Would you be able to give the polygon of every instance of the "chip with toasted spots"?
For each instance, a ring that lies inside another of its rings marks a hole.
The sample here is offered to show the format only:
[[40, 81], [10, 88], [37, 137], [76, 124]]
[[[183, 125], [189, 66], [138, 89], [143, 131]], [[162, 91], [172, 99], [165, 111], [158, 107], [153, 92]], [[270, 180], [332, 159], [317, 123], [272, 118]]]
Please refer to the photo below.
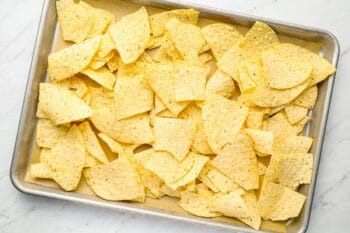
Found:
[[266, 120], [267, 124], [266, 125], [266, 130], [269, 131], [273, 132], [274, 138], [276, 142], [280, 141], [290, 136], [293, 136], [297, 134], [294, 128], [289, 122], [286, 118], [283, 113], [277, 113], [271, 117]]
[[181, 192], [179, 205], [186, 211], [194, 215], [204, 217], [214, 217], [222, 215], [214, 210], [213, 198], [189, 191]]
[[170, 153], [179, 161], [183, 160], [188, 153], [193, 141], [196, 131], [196, 124], [191, 120], [168, 118], [156, 117], [154, 121], [154, 133], [155, 141], [154, 145], [155, 150], [167, 151]]
[[210, 24], [206, 26], [201, 29], [202, 33], [211, 49], [214, 55], [217, 60], [234, 45], [238, 42], [239, 42], [242, 37], [242, 35], [233, 27], [227, 24], [219, 23], [213, 23], [215, 24]]
[[64, 126], [58, 126], [53, 124], [50, 120], [46, 119], [39, 119], [37, 126], [36, 139], [38, 147], [51, 148], [54, 146], [59, 142], [60, 138], [66, 134], [67, 134], [69, 129]]
[[82, 71], [80, 72], [87, 76], [91, 79], [95, 81], [102, 86], [110, 90], [114, 90], [113, 89], [116, 79], [115, 75], [109, 71], [106, 67], [101, 67], [100, 69], [94, 70], [89, 68], [85, 69]]
[[70, 46], [59, 51], [54, 53], [51, 53], [48, 58], [48, 74], [52, 80], [60, 80], [71, 77], [86, 68], [90, 63], [94, 55], [97, 51], [100, 45], [100, 36], [96, 36], [81, 43]]
[[109, 106], [113, 104], [114, 102], [114, 95], [113, 91], [107, 89], [101, 86], [102, 87], [94, 87], [90, 86], [89, 88], [89, 92], [91, 95], [91, 97], [89, 105], [92, 109], [96, 109], [96, 108]]
[[258, 130], [254, 129], [250, 129], [246, 128], [245, 131], [252, 141], [253, 143], [254, 150], [260, 154], [257, 155], [262, 155], [266, 156], [267, 155], [271, 155], [273, 151], [274, 139], [273, 133], [270, 131]]
[[213, 200], [214, 210], [226, 216], [235, 217], [237, 218], [242, 217], [248, 217], [251, 215], [249, 209], [240, 195], [245, 192], [240, 189], [238, 189], [225, 194], [221, 193], [218, 193], [213, 196]]
[[293, 104], [310, 109], [312, 109], [314, 106], [316, 102], [318, 93], [318, 89], [317, 86], [313, 86], [304, 90], [292, 103]]
[[181, 22], [196, 25], [198, 20], [199, 12], [193, 9], [178, 9], [176, 10], [168, 11], [156, 14], [150, 16], [150, 23], [152, 31], [152, 35], [155, 36], [160, 36], [164, 34], [165, 30], [165, 26], [171, 19], [175, 18]]
[[211, 166], [209, 171], [208, 171], [207, 175], [211, 182], [218, 188], [221, 193], [225, 193], [238, 189], [239, 187], [233, 180], [221, 172], [217, 169], [215, 167]]
[[220, 69], [232, 77], [234, 80], [239, 81], [239, 71], [243, 64], [243, 52], [239, 45], [239, 43], [237, 43], [233, 46], [223, 54], [219, 60], [218, 59], [217, 65]]
[[88, 105], [78, 97], [74, 94], [68, 90], [58, 87], [52, 84], [46, 83], [41, 83], [39, 91], [39, 101], [38, 105], [40, 105], [41, 109], [48, 118], [56, 125], [67, 123], [74, 121], [83, 119], [92, 116], [92, 111]]
[[144, 186], [139, 182], [140, 178], [138, 174], [126, 156], [122, 156], [108, 164], [104, 164], [93, 168], [88, 168], [84, 170], [84, 176], [87, 183], [94, 193], [100, 197], [107, 200], [115, 200], [113, 201], [122, 200], [143, 200], [145, 195], [144, 190]]
[[286, 115], [288, 119], [291, 124], [294, 124], [298, 122], [304, 118], [307, 114], [308, 110], [307, 108], [292, 104], [290, 104], [284, 108]]
[[95, 127], [103, 133], [112, 138], [120, 142], [132, 144], [145, 144], [150, 143], [154, 141], [153, 133], [149, 124], [149, 116], [145, 113], [136, 115], [132, 117], [127, 118], [120, 120], [117, 119], [116, 114], [117, 109], [113, 106], [108, 106], [106, 107], [101, 107], [94, 110], [93, 114], [90, 118]]
[[299, 153], [297, 152], [303, 153], [307, 153], [310, 149], [313, 142], [313, 138], [308, 137], [304, 136], [291, 136], [284, 139], [284, 140], [280, 142], [275, 145], [274, 151], [282, 153]]
[[219, 69], [217, 70], [216, 70], [214, 74], [211, 76], [206, 85], [206, 95], [209, 95], [209, 93], [215, 93], [222, 96], [226, 98], [230, 98], [235, 94], [236, 90], [235, 84], [231, 77]]
[[258, 172], [257, 159], [254, 151], [253, 146], [251, 141], [247, 135], [241, 133], [232, 139], [231, 138], [231, 142], [226, 144], [219, 153], [212, 161], [213, 166], [229, 177], [235, 182], [242, 187], [247, 190], [253, 189], [257, 189], [259, 185], [259, 177]]
[[242, 127], [245, 121], [246, 117], [248, 113], [248, 108], [244, 106], [239, 105], [236, 101], [230, 100], [216, 94], [212, 94], [208, 96], [206, 101], [202, 109], [202, 115], [204, 126], [205, 132], [208, 139], [209, 144], [212, 150], [217, 153], [221, 150], [223, 146], [230, 142]]
[[266, 192], [262, 193], [259, 198], [258, 205], [260, 212], [262, 218], [266, 220], [280, 221], [289, 219], [298, 216], [304, 204], [306, 198], [305, 196], [290, 189], [282, 185], [276, 184], [271, 182], [267, 185]]
[[264, 116], [265, 115], [264, 112], [258, 111], [249, 111], [247, 117], [246, 121], [247, 127], [247, 128], [254, 129], [262, 129], [262, 125]]
[[79, 131], [80, 129], [82, 135], [85, 148], [90, 154], [101, 162], [104, 163], [108, 163], [108, 160], [105, 153], [102, 148], [97, 138], [88, 121], [84, 122], [79, 125]]
[[126, 64], [132, 63], [137, 60], [147, 46], [150, 36], [150, 30], [149, 19], [148, 14], [145, 7], [141, 7], [138, 11], [123, 17], [117, 22], [109, 27], [109, 32], [114, 41], [122, 61]]
[[117, 116], [116, 117], [117, 119], [121, 119], [132, 116], [142, 113], [150, 111], [153, 107], [153, 102], [154, 96], [153, 91], [144, 84], [144, 80], [143, 75], [140, 75], [132, 77], [120, 77], [116, 82], [114, 90], [114, 98], [115, 106], [118, 111], [116, 111]]

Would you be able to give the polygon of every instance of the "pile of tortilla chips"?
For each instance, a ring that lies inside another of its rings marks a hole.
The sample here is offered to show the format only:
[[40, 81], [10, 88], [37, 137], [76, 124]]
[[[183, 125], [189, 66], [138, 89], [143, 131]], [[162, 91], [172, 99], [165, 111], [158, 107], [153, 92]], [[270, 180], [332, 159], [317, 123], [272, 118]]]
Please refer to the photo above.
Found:
[[192, 9], [181, 9], [164, 12], [149, 16], [145, 7], [116, 20], [112, 14], [100, 9], [96, 9], [81, 1], [61, 0], [57, 3], [58, 17], [63, 39], [77, 43], [51, 54], [48, 58], [49, 83], [40, 83], [38, 108], [37, 143], [41, 148], [40, 163], [31, 165], [31, 174], [37, 178], [52, 179], [66, 191], [74, 191], [78, 186], [82, 176], [95, 194], [103, 199], [115, 201], [127, 200], [141, 202], [147, 197], [157, 199], [166, 195], [179, 198], [179, 205], [187, 212], [204, 217], [228, 216], [236, 218], [255, 229], [260, 229], [261, 219], [276, 221], [286, 220], [298, 216], [307, 198], [297, 190], [301, 185], [310, 183], [313, 169], [313, 155], [308, 153], [314, 139], [302, 135], [304, 127], [311, 119], [307, 114], [315, 105], [318, 93], [317, 84], [335, 72], [335, 68], [325, 59], [299, 46], [280, 42], [274, 30], [262, 22], [256, 22], [244, 36], [229, 24], [215, 23], [201, 28], [197, 26], [199, 12]]

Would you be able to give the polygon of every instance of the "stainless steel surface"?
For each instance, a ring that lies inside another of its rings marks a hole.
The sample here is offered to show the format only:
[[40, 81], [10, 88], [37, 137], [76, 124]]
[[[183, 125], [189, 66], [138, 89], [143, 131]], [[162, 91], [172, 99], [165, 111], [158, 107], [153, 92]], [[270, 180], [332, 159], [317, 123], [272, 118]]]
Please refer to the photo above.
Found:
[[[30, 160], [30, 156], [35, 140], [35, 128], [37, 120], [35, 116], [38, 93], [39, 82], [45, 81], [46, 77], [47, 61], [47, 57], [55, 43], [54, 42], [57, 27], [56, 26], [57, 17], [55, 9], [55, 0], [46, 0], [43, 6], [41, 19], [26, 90], [11, 167], [10, 177], [13, 184], [19, 191], [30, 194], [79, 202], [98, 206], [130, 211], [157, 216], [171, 218], [177, 220], [186, 221], [225, 228], [240, 232], [257, 232], [245, 226], [228, 223], [222, 221], [202, 218], [182, 214], [148, 207], [132, 203], [120, 202], [109, 202], [96, 197], [85, 194], [70, 192], [65, 192], [61, 190], [30, 183], [23, 180]], [[179, 8], [193, 8], [199, 10], [203, 18], [209, 18], [244, 26], [251, 26], [255, 21], [259, 20], [268, 23], [274, 30], [280, 34], [321, 43], [321, 54], [334, 65], [337, 65], [339, 53], [339, 43], [332, 33], [324, 30], [258, 17], [220, 9], [208, 8], [204, 6], [187, 4], [183, 3], [179, 4], [161, 0], [146, 0], [144, 1], [134, 1], [143, 5], [147, 5], [166, 9]], [[301, 191], [308, 197], [301, 215], [297, 218], [292, 220], [287, 223], [287, 233], [305, 232], [307, 228], [309, 220], [319, 164], [328, 112], [334, 81], [334, 76], [319, 85], [319, 95], [316, 106], [311, 113], [312, 119], [305, 131], [308, 136], [315, 138], [314, 144], [310, 152], [314, 154], [314, 167], [311, 184], [302, 186]], [[270, 231], [259, 231], [262, 232], [272, 232]]]

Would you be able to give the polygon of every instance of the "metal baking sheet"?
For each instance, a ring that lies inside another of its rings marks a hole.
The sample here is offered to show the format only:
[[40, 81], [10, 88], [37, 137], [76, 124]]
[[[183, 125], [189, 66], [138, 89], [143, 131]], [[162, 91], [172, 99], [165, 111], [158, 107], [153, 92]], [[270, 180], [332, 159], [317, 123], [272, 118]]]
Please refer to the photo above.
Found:
[[[43, 5], [41, 18], [27, 84], [11, 167], [10, 175], [13, 185], [20, 191], [24, 193], [72, 201], [104, 207], [135, 212], [178, 220], [220, 227], [241, 232], [279, 232], [298, 233], [305, 232], [309, 221], [323, 141], [334, 80], [334, 75], [319, 85], [319, 95], [315, 107], [309, 114], [313, 119], [307, 126], [304, 132], [307, 136], [314, 137], [314, 143], [310, 152], [314, 154], [314, 167], [311, 184], [302, 186], [300, 192], [308, 196], [307, 200], [300, 216], [283, 224], [264, 221], [260, 231], [256, 231], [230, 218], [205, 219], [187, 214], [176, 205], [176, 201], [171, 198], [167, 198], [163, 201], [148, 200], [147, 203], [113, 202], [104, 200], [85, 192], [66, 192], [49, 183], [40, 183], [30, 182], [26, 179], [27, 169], [32, 160], [32, 154], [38, 151], [35, 141], [35, 131], [37, 120], [35, 116], [38, 97], [39, 83], [47, 80], [47, 58], [49, 53], [56, 48], [58, 39], [57, 16], [55, 6], [55, 0], [45, 0]], [[137, 7], [144, 5], [148, 7], [164, 9], [187, 8], [193, 8], [201, 12], [201, 18], [230, 23], [242, 29], [252, 26], [255, 21], [260, 20], [270, 25], [278, 34], [281, 41], [291, 41], [311, 49], [320, 48], [320, 54], [336, 66], [339, 54], [339, 43], [333, 34], [325, 30], [298, 25], [221, 9], [208, 8], [202, 5], [186, 3], [177, 3], [159, 0], [122, 1], [118, 0], [92, 1], [87, 0], [91, 5], [103, 8], [102, 4], [106, 4], [106, 9], [110, 9], [111, 4], [117, 5], [121, 9], [130, 5]]]

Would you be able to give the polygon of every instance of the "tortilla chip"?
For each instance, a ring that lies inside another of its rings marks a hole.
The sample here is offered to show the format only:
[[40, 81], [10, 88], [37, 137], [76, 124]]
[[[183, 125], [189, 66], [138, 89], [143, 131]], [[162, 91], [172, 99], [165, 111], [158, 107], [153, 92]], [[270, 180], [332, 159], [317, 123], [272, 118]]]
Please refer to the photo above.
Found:
[[87, 183], [94, 193], [98, 196], [104, 199], [109, 200], [117, 201], [122, 200], [143, 200], [145, 195], [143, 185], [139, 183], [140, 178], [126, 156], [121, 156], [121, 157], [108, 164], [101, 165], [96, 167], [90, 168], [84, 170], [84, 174]]
[[253, 143], [254, 150], [260, 154], [257, 155], [262, 155], [266, 156], [267, 155], [271, 155], [273, 151], [274, 137], [273, 133], [271, 131], [267, 131], [251, 129], [245, 129], [245, 131], [252, 141]]
[[246, 122], [247, 128], [254, 129], [258, 129], [256, 130], [262, 129], [262, 125], [264, 116], [265, 115], [264, 112], [256, 111], [249, 111], [247, 117]]
[[266, 220], [281, 221], [298, 216], [301, 210], [306, 199], [306, 196], [303, 195], [287, 188], [282, 185], [276, 184], [272, 182], [268, 184], [266, 192], [262, 194], [259, 198], [258, 205], [262, 218]]
[[211, 49], [216, 59], [219, 60], [222, 56], [224, 54], [233, 46], [238, 42], [241, 40], [242, 36], [235, 28], [229, 25], [221, 23], [215, 23], [206, 26], [201, 29], [202, 33]]
[[215, 58], [213, 56], [212, 54], [208, 52], [203, 52], [205, 53], [200, 53], [199, 56], [200, 63], [204, 65]]
[[114, 56], [106, 63], [108, 68], [110, 72], [116, 72], [114, 71], [118, 70], [119, 64], [119, 56], [116, 55]]
[[317, 86], [311, 86], [303, 91], [292, 103], [293, 104], [310, 109], [312, 109], [314, 106], [316, 102], [318, 94], [318, 90]]
[[150, 111], [153, 107], [153, 102], [154, 96], [152, 91], [148, 87], [144, 85], [144, 79], [142, 75], [139, 75], [134, 77], [120, 77], [117, 81], [114, 90], [114, 96], [115, 106], [118, 111], [116, 111], [116, 118], [121, 119], [132, 116], [142, 113]]
[[80, 180], [81, 174], [85, 161], [85, 150], [83, 145], [81, 144], [80, 133], [77, 127], [74, 125], [66, 135], [62, 137], [59, 141], [50, 151], [46, 156], [41, 156], [41, 162], [49, 165], [52, 170], [50, 177], [56, 181], [65, 191], [71, 191], [77, 188]]
[[196, 126], [194, 121], [181, 119], [167, 118], [156, 117], [154, 121], [154, 130], [155, 142], [153, 146], [157, 150], [167, 151], [173, 155], [180, 162], [187, 154], [192, 144], [196, 131]]
[[150, 23], [152, 30], [152, 35], [156, 37], [159, 36], [163, 35], [165, 31], [165, 26], [171, 19], [175, 18], [181, 22], [196, 25], [198, 20], [199, 12], [195, 10], [191, 9], [178, 9], [176, 10], [168, 11], [156, 14], [150, 16]]
[[40, 147], [51, 148], [57, 144], [62, 136], [63, 136], [68, 133], [68, 128], [67, 128], [63, 126], [57, 126], [53, 124], [50, 120], [46, 119], [39, 119], [37, 126], [36, 138], [37, 144]]
[[294, 87], [304, 82], [309, 78], [313, 67], [310, 63], [305, 62], [302, 58], [293, 58], [289, 53], [289, 51], [284, 50], [277, 46], [266, 50], [262, 52], [263, 72], [266, 79], [267, 85], [272, 88], [281, 89], [285, 89]]
[[202, 115], [204, 126], [205, 131], [209, 144], [211, 148], [215, 153], [219, 153], [219, 152], [224, 145], [231, 141], [238, 132], [242, 127], [245, 121], [246, 117], [248, 113], [248, 107], [240, 106], [236, 101], [228, 100], [221, 96], [216, 94], [212, 94], [208, 96], [206, 101], [202, 109]]
[[224, 174], [214, 167], [212, 166], [210, 166], [210, 170], [208, 171], [207, 176], [210, 180], [218, 189], [221, 193], [227, 193], [234, 190], [238, 189], [239, 187], [233, 180]]
[[288, 187], [294, 191], [300, 184], [309, 184], [311, 181], [313, 166], [313, 155], [306, 153], [290, 153], [288, 154], [282, 154], [278, 156], [275, 162], [275, 171], [276, 169], [275, 178], [276, 182], [283, 185]]
[[180, 191], [178, 190], [174, 190], [170, 188], [170, 187], [165, 184], [163, 184], [160, 189], [160, 191], [166, 195], [171, 196], [169, 197], [173, 197], [180, 198]]
[[[152, 49], [160, 47], [162, 43], [163, 39], [163, 37], [161, 36], [151, 36], [147, 45], [147, 49]], [[152, 15], [150, 18], [151, 20]]]
[[148, 83], [152, 88], [157, 95], [171, 112], [176, 116], [188, 105], [188, 102], [175, 102], [175, 90], [176, 80], [173, 76], [174, 69], [172, 65], [158, 64], [151, 64], [146, 67], [145, 77]]
[[299, 134], [302, 133], [306, 125], [309, 121], [310, 119], [311, 121], [311, 118], [307, 116], [306, 116], [298, 122], [293, 125], [294, 131], [297, 133], [295, 134]]
[[143, 53], [148, 43], [150, 36], [150, 30], [149, 19], [148, 14], [145, 7], [141, 7], [138, 11], [123, 17], [117, 22], [109, 27], [109, 32], [115, 43], [120, 56], [122, 60], [126, 64], [132, 63], [137, 60], [139, 56]]
[[165, 26], [175, 44], [176, 47], [182, 56], [186, 60], [191, 60], [190, 58], [194, 55], [198, 55], [199, 52], [206, 43], [204, 38], [201, 33], [200, 29], [196, 26], [192, 24], [186, 23], [181, 22], [175, 18], [174, 18], [168, 22], [167, 22]]
[[182, 62], [175, 64], [174, 68], [175, 86], [175, 101], [204, 100], [205, 98], [205, 92], [206, 78], [209, 72], [209, 70], [207, 66], [192, 65]]
[[168, 184], [170, 188], [175, 189], [187, 185], [192, 182], [195, 182], [195, 180], [198, 176], [204, 166], [207, 162], [209, 158], [206, 156], [201, 155], [191, 152], [189, 152], [188, 156], [192, 156], [193, 158], [193, 165], [189, 172], [183, 177], [175, 182]]
[[214, 209], [213, 199], [209, 197], [192, 192], [188, 191], [181, 193], [181, 196], [179, 204], [184, 210], [194, 215], [204, 217], [214, 217], [219, 216], [222, 214], [216, 212]]
[[258, 166], [259, 176], [265, 175], [266, 174], [266, 170], [267, 168], [262, 162], [258, 161]]
[[156, 95], [155, 96], [154, 103], [155, 109], [154, 107], [155, 113], [159, 113], [167, 109], [167, 108], [160, 98]]
[[313, 138], [308, 137], [304, 136], [291, 136], [286, 138], [275, 146], [274, 150], [277, 152], [284, 153], [307, 153], [310, 149], [313, 142]]
[[93, 114], [90, 118], [95, 127], [103, 133], [112, 138], [120, 142], [132, 144], [145, 144], [153, 142], [154, 140], [153, 134], [149, 124], [149, 118], [148, 114], [144, 113], [120, 120], [117, 119], [116, 114], [117, 109], [113, 106], [108, 106], [95, 109]]
[[205, 134], [203, 123], [197, 125], [197, 129], [198, 128], [196, 133], [194, 139], [191, 149], [196, 152], [201, 154], [210, 155], [214, 154], [214, 153], [209, 145], [207, 138]]
[[275, 142], [278, 142], [290, 136], [293, 136], [297, 134], [292, 125], [291, 125], [283, 114], [284, 113], [278, 113], [274, 115], [266, 120], [267, 124], [266, 126], [266, 130], [269, 131], [273, 132], [273, 134]]
[[214, 210], [226, 216], [239, 218], [237, 217], [249, 217], [250, 215], [250, 211], [241, 196], [241, 194], [239, 190], [235, 190], [226, 194], [218, 193], [214, 195], [213, 200]]
[[245, 52], [245, 58], [250, 57], [259, 57], [261, 52], [266, 49], [271, 47], [274, 45], [279, 43], [279, 41], [277, 35], [273, 30], [273, 29], [263, 22], [257, 21], [255, 23], [246, 34], [242, 42], [241, 46]]
[[284, 108], [286, 113], [286, 115], [288, 119], [291, 124], [294, 124], [298, 122], [304, 118], [307, 115], [308, 109], [297, 105], [291, 104], [290, 104]]
[[71, 46], [54, 53], [51, 53], [48, 58], [48, 74], [52, 80], [60, 80], [71, 77], [86, 68], [90, 63], [94, 55], [98, 49], [100, 44], [100, 40], [101, 40], [100, 36], [96, 36], [83, 42], [79, 44], [75, 44]]
[[229, 177], [235, 182], [242, 187], [247, 190], [253, 189], [257, 189], [259, 185], [259, 177], [258, 172], [257, 159], [251, 142], [248, 136], [244, 134], [239, 134], [231, 140], [231, 143], [227, 143], [218, 154], [212, 161], [213, 166]]
[[234, 95], [236, 90], [234, 81], [233, 81], [231, 77], [219, 69], [211, 76], [206, 85], [206, 95], [209, 95], [209, 93], [214, 93], [222, 96], [226, 98], [230, 98]]
[[243, 64], [243, 60], [242, 55], [243, 57], [243, 52], [239, 45], [239, 43], [237, 43], [229, 49], [226, 53], [222, 55], [220, 59], [218, 60], [217, 65], [220, 69], [232, 77], [234, 80], [239, 81], [239, 71]]
[[255, 91], [256, 87], [256, 86], [255, 82], [251, 79], [248, 71], [246, 67], [247, 66], [242, 66], [239, 68], [239, 72], [238, 81], [239, 87], [242, 94], [248, 93], [252, 93]]
[[91, 79], [95, 81], [102, 86], [110, 90], [113, 90], [114, 82], [115, 84], [116, 79], [115, 75], [109, 71], [106, 67], [101, 67], [101, 68], [97, 70], [89, 69], [91, 68], [84, 69], [84, 70], [80, 72], [84, 74], [87, 76]]
[[167, 184], [170, 188], [170, 184], [174, 183], [180, 180], [192, 169], [194, 162], [194, 158], [193, 154], [190, 154], [184, 159], [180, 162], [175, 159], [170, 153], [166, 152], [156, 151], [145, 163], [141, 164], [147, 169], [154, 173], [163, 180], [165, 184]]
[[108, 160], [105, 153], [102, 148], [94, 132], [91, 127], [89, 122], [84, 122], [79, 125], [79, 130], [80, 130], [83, 137], [84, 145], [86, 150], [94, 157], [100, 161], [100, 162], [105, 164], [108, 163]]
[[76, 95], [69, 91], [55, 86], [55, 85], [47, 83], [40, 83], [39, 98], [39, 103], [41, 106], [42, 110], [49, 119], [56, 125], [67, 123], [73, 121], [80, 120], [92, 116], [92, 110], [80, 99]]
[[92, 8], [93, 11], [91, 12], [89, 16], [91, 17], [92, 15], [94, 22], [93, 20], [93, 25], [88, 37], [92, 37], [94, 36], [103, 34], [107, 29], [109, 25], [115, 22], [115, 16], [111, 13], [107, 11], [100, 9], [96, 8]]
[[94, 109], [101, 107], [104, 107], [109, 106], [114, 104], [114, 95], [113, 91], [111, 91], [101, 86], [102, 87], [91, 87], [90, 85], [89, 89], [89, 93], [91, 93], [90, 107]]
[[72, 41], [78, 43], [83, 41], [88, 38], [89, 34], [93, 27], [94, 19], [91, 14], [93, 10], [90, 6], [86, 4], [81, 2], [77, 4], [73, 4], [65, 7], [62, 6], [62, 1], [57, 1], [57, 6], [58, 20], [60, 27], [60, 29], [63, 39], [67, 41]]
[[38, 163], [34, 164], [31, 164], [30, 170], [32, 177], [37, 178], [45, 179], [49, 179], [52, 178], [51, 174], [53, 173], [52, 168], [46, 163]]
[[98, 135], [100, 139], [102, 139], [108, 146], [110, 150], [114, 153], [120, 154], [124, 150], [121, 144], [113, 139], [102, 133], [99, 133]]

